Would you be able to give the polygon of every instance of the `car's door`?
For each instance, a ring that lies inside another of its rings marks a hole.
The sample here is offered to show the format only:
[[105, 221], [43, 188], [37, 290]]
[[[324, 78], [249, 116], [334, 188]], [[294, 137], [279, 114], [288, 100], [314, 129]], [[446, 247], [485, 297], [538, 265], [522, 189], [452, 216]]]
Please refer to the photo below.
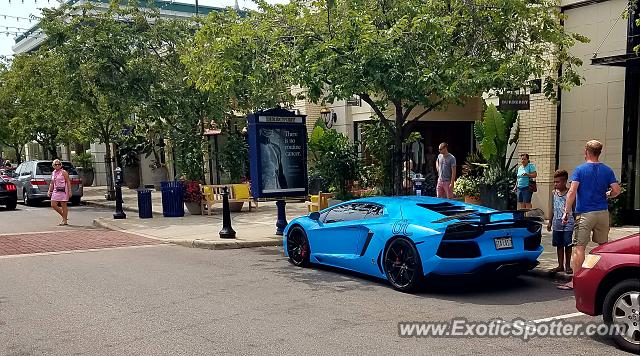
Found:
[[338, 266], [352, 268], [352, 260], [360, 257], [361, 252], [370, 232], [366, 222], [374, 221], [371, 219], [382, 215], [383, 208], [379, 205], [366, 203], [348, 203], [340, 205], [321, 214], [319, 221], [322, 225], [322, 228], [311, 230], [312, 238], [315, 243], [312, 247], [312, 252], [316, 258], [322, 262]]
[[21, 189], [20, 189], [23, 193], [24, 191], [29, 192], [31, 189], [31, 178], [32, 178], [34, 162], [25, 162], [23, 165], [22, 171], [20, 173], [18, 179], [20, 183]]
[[16, 186], [18, 199], [22, 199], [23, 194], [21, 193], [23, 192], [22, 183], [20, 180], [20, 175], [22, 171], [26, 164], [27, 163], [22, 163], [17, 167], [12, 176], [12, 181]]

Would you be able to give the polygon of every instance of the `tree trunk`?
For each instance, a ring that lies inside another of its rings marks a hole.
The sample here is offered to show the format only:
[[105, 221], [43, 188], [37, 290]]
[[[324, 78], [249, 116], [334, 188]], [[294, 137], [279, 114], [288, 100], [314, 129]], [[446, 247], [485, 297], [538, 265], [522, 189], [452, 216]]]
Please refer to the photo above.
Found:
[[398, 101], [394, 101], [395, 109], [395, 126], [394, 137], [393, 160], [394, 193], [394, 195], [402, 195], [403, 191], [403, 166], [402, 153], [403, 131], [403, 126], [404, 124], [402, 102]]
[[109, 136], [108, 134], [103, 137], [106, 148], [105, 159], [105, 167], [107, 182], [107, 200], [115, 200], [115, 189], [113, 180], [112, 163], [111, 161], [112, 159]]
[[8, 146], [12, 148], [13, 148], [16, 154], [16, 162], [19, 166], [22, 162], [22, 152], [24, 148], [24, 146], [23, 145], [21, 149], [21, 145], [17, 145], [13, 146]]

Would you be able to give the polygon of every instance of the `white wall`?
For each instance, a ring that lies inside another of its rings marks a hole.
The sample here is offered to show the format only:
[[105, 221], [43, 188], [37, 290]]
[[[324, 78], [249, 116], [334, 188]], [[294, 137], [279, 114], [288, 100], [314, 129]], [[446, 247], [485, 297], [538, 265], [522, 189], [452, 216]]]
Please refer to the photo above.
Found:
[[[570, 171], [584, 161], [583, 150], [585, 142], [595, 138], [604, 144], [601, 160], [611, 166], [620, 178], [621, 167], [625, 86], [625, 69], [620, 67], [591, 65], [591, 59], [597, 50], [597, 57], [602, 57], [622, 54], [626, 52], [627, 19], [619, 17], [627, 5], [628, 0], [612, 0], [566, 11], [565, 29], [569, 32], [577, 32], [590, 38], [592, 42], [584, 44], [578, 43], [570, 51], [584, 61], [578, 72], [586, 79], [583, 85], [562, 93], [561, 111], [559, 168]], [[611, 28], [611, 33], [606, 36]]]

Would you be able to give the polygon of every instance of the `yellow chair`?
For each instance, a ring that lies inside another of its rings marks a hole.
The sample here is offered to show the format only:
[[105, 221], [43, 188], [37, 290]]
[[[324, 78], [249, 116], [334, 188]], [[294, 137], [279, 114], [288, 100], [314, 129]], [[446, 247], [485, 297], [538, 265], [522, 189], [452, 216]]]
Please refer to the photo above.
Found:
[[246, 201], [249, 207], [249, 211], [251, 211], [252, 203], [256, 209], [258, 207], [258, 203], [254, 200], [252, 196], [249, 188], [249, 184], [243, 183], [241, 184], [232, 184], [233, 194], [233, 199], [236, 201]]
[[309, 212], [313, 212], [322, 210], [328, 207], [328, 200], [333, 197], [333, 193], [325, 193], [319, 192], [319, 195], [310, 195], [310, 201], [307, 201], [306, 203]]

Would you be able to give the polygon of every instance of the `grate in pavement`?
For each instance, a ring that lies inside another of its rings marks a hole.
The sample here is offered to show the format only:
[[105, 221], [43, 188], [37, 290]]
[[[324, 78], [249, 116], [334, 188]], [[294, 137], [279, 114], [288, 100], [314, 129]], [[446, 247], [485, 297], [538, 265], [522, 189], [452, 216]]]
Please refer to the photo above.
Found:
[[7, 235], [0, 235], [0, 256], [54, 252], [123, 247], [161, 244], [162, 242], [126, 233], [116, 231], [100, 230], [64, 230], [66, 231], [27, 234]]

